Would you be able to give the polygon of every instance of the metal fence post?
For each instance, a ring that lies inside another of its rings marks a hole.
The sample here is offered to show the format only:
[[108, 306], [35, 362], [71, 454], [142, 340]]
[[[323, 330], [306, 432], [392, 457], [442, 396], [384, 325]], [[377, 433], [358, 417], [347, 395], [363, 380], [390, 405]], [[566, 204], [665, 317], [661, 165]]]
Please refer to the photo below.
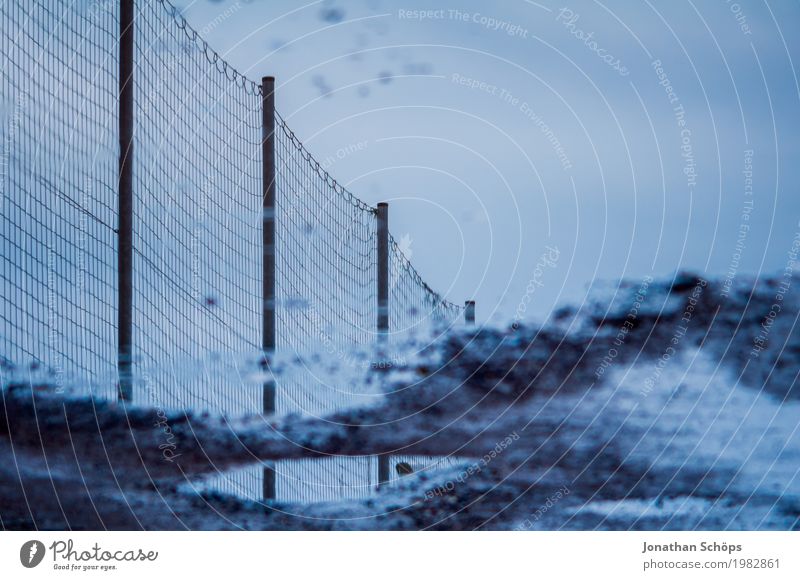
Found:
[[119, 83], [119, 166], [118, 199], [118, 307], [117, 317], [118, 349], [118, 398], [122, 400], [131, 400], [133, 396], [132, 356], [133, 351], [133, 170], [134, 104], [134, 0], [122, 0], [120, 6]]
[[[388, 203], [379, 203], [377, 207], [377, 275], [378, 305], [377, 323], [378, 339], [381, 344], [385, 344], [388, 340], [389, 322], [389, 241], [388, 218]], [[378, 483], [379, 487], [388, 482], [390, 477], [390, 459], [388, 455], [382, 454], [378, 456]]]
[[389, 285], [389, 250], [388, 203], [379, 203], [377, 207], [377, 248], [378, 304], [377, 327], [379, 338], [382, 342], [387, 339], [389, 326], [389, 305], [388, 301]]
[[[270, 365], [270, 355], [274, 353], [276, 345], [276, 274], [275, 259], [276, 255], [275, 232], [276, 179], [275, 156], [275, 127], [274, 76], [262, 77], [261, 93], [262, 101], [262, 346], [265, 364]], [[275, 413], [276, 386], [274, 380], [268, 380], [263, 386], [263, 397], [262, 410], [265, 415]], [[275, 499], [275, 475], [274, 468], [268, 464], [263, 467], [263, 500]]]
[[[275, 293], [276, 284], [275, 265], [275, 211], [276, 193], [275, 170], [275, 117], [274, 94], [274, 77], [269, 76], [262, 79], [262, 250], [262, 345], [265, 355], [271, 354], [276, 346]], [[264, 387], [263, 412], [272, 414], [275, 410], [275, 384], [271, 382]]]
[[464, 312], [465, 322], [467, 326], [474, 326], [475, 322], [475, 300], [465, 301], [465, 310]]

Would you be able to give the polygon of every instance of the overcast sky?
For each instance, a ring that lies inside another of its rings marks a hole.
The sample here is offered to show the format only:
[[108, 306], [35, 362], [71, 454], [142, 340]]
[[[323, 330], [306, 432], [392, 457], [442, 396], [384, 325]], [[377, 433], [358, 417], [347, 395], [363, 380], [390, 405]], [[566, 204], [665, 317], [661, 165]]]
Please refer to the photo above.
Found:
[[800, 92], [795, 66], [800, 63], [800, 5], [796, 2], [672, 2], [566, 2], [515, 0], [494, 3], [460, 0], [444, 2], [365, 0], [319, 2], [200, 0], [177, 2], [187, 19], [229, 62], [254, 80], [270, 73], [278, 78], [277, 108], [328, 171], [368, 203], [391, 202], [391, 229], [397, 238], [408, 236], [412, 261], [432, 286], [457, 303], [475, 297], [481, 320], [515, 317], [527, 292], [525, 317], [543, 318], [557, 302], [580, 302], [592, 281], [670, 275], [685, 269], [741, 281], [758, 272], [774, 273], [786, 268], [791, 242], [800, 230], [799, 162]]

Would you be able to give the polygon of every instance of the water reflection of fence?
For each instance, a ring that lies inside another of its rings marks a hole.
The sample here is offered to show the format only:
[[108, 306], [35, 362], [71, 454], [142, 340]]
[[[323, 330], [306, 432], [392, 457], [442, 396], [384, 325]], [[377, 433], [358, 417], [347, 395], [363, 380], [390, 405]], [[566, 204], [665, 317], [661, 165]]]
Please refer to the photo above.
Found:
[[[2, 210], [0, 214], [0, 289], [5, 300], [0, 316], [0, 351], [4, 372], [27, 371], [32, 364], [50, 369], [57, 382], [98, 385], [97, 395], [114, 379], [121, 397], [163, 408], [187, 408], [234, 414], [266, 412], [328, 413], [358, 401], [359, 373], [382, 363], [370, 346], [387, 336], [382, 356], [395, 356], [409, 339], [455, 323], [465, 310], [443, 299], [425, 283], [388, 232], [388, 208], [373, 208], [344, 188], [314, 159], [273, 106], [275, 93], [270, 78], [257, 85], [237, 72], [201, 39], [168, 0], [79, 3], [63, 0], [0, 3], [2, 146]], [[250, 496], [275, 496], [291, 500], [332, 499], [373, 489], [379, 480], [397, 477], [394, 463], [365, 457], [286, 462], [271, 467], [277, 477], [273, 489], [258, 467], [223, 476], [215, 485]], [[300, 354], [304, 368], [281, 380], [258, 385], [242, 375], [241, 354], [251, 352]], [[305, 355], [327, 349], [350, 357], [361, 348], [363, 359], [339, 376]]]

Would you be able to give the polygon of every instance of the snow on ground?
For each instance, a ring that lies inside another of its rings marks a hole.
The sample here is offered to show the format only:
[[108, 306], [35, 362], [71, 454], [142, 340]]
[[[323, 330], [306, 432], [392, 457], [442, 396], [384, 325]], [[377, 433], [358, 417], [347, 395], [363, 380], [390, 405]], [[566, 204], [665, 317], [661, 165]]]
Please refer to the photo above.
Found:
[[[797, 401], [783, 402], [740, 384], [733, 370], [722, 367], [699, 349], [691, 349], [682, 354], [666, 368], [655, 388], [647, 392], [643, 387], [653, 368], [651, 360], [617, 369], [604, 387], [574, 406], [568, 401], [561, 401], [565, 408], [577, 409], [586, 423], [594, 422], [589, 435], [613, 446], [623, 465], [632, 466], [643, 474], [657, 476], [655, 493], [649, 498], [639, 497], [631, 484], [632, 493], [612, 501], [592, 496], [572, 510], [571, 518], [603, 516], [595, 525], [603, 527], [651, 526], [677, 528], [713, 527], [758, 528], [768, 522], [783, 521], [784, 527], [793, 527], [796, 517], [793, 513], [800, 504], [800, 423], [796, 422], [800, 406]], [[574, 527], [569, 518], [563, 525]]]
[[[0, 517], [5, 528], [234, 529], [797, 529], [800, 507], [797, 374], [800, 369], [800, 339], [796, 329], [798, 280], [790, 277], [778, 316], [769, 314], [784, 278], [737, 283], [726, 297], [719, 285], [688, 274], [669, 281], [630, 281], [599, 288], [581, 308], [563, 307], [546, 326], [453, 332], [396, 368], [364, 373], [363, 393], [379, 387], [384, 394], [368, 405], [343, 407], [329, 415], [228, 416], [138, 407], [56, 392], [44, 377], [32, 384], [20, 379], [3, 387], [0, 428]], [[366, 457], [375, 454], [458, 457], [451, 465], [407, 475], [383, 491], [367, 497], [334, 498], [323, 503], [260, 502], [208, 490], [199, 483], [213, 473], [248, 469], [262, 461], [313, 461], [329, 455]], [[242, 371], [259, 375], [258, 366]]]

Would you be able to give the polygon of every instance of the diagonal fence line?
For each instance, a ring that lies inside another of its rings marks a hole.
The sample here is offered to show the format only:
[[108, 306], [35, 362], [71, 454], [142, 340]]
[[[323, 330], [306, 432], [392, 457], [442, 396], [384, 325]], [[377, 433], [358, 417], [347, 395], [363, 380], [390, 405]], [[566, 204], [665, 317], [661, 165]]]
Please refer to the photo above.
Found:
[[[169, 0], [136, 0], [134, 58], [133, 358], [135, 385], [140, 401], [166, 408], [187, 408], [233, 414], [261, 412], [262, 394], [258, 385], [241, 378], [259, 369], [221, 369], [234, 353], [254, 353], [261, 343], [262, 290], [262, 88], [234, 69], [201, 38]], [[116, 376], [119, 143], [118, 139], [119, 3], [78, 3], [67, 0], [36, 0], [0, 4], [0, 124], [2, 195], [0, 202], [0, 357], [8, 377], [22, 377], [37, 369], [57, 385], [98, 385]], [[362, 375], [369, 370], [378, 331], [377, 211], [337, 182], [311, 154], [280, 114], [275, 113], [276, 241], [276, 296], [277, 351], [293, 361], [277, 383], [277, 412], [324, 414], [363, 402]], [[393, 349], [455, 323], [464, 311], [432, 290], [390, 235], [389, 240], [389, 324]], [[299, 501], [335, 499], [373, 489], [380, 476], [374, 458], [334, 458], [279, 465], [278, 497]], [[259, 500], [263, 484], [260, 468], [233, 474], [214, 486]], [[202, 362], [203, 370], [179, 368], [187, 361]], [[114, 396], [108, 386], [92, 393]], [[329, 355], [321, 362], [314, 359], [315, 352]]]

